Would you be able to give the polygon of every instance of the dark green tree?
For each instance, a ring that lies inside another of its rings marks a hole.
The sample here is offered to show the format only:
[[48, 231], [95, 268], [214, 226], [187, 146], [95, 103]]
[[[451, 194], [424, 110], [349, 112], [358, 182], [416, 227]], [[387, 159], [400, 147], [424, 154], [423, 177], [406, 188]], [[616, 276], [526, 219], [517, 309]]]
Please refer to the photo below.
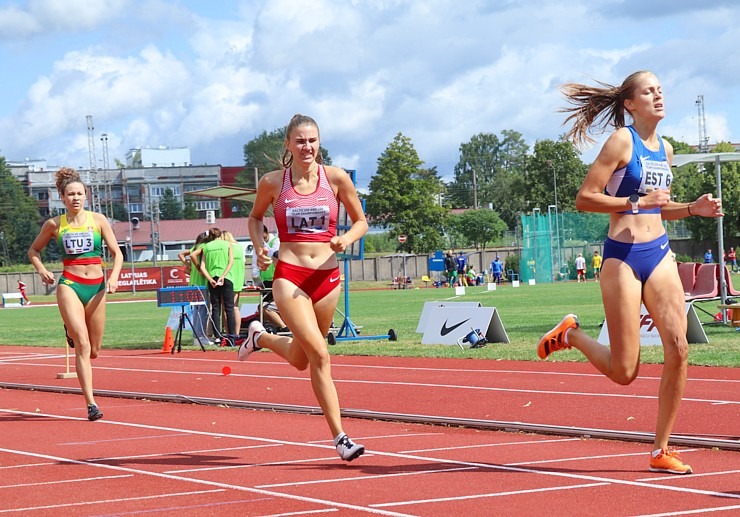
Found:
[[477, 249], [485, 249], [486, 245], [500, 239], [507, 228], [506, 224], [499, 216], [496, 212], [485, 209], [468, 210], [458, 215], [449, 216], [448, 227], [454, 234], [462, 237], [468, 244], [472, 244]]
[[509, 228], [515, 227], [518, 215], [523, 210], [521, 179], [525, 172], [528, 147], [521, 134], [515, 131], [503, 130], [500, 137], [491, 133], [481, 133], [472, 137], [469, 142], [461, 144], [459, 161], [455, 167], [455, 179], [447, 187], [447, 201], [453, 208], [490, 208], [498, 212]]
[[[14, 177], [6, 164], [5, 158], [0, 155], [0, 229], [2, 241], [0, 245], [0, 253], [6, 266], [8, 259], [12, 264], [23, 263], [28, 263], [27, 250], [37, 235], [41, 224], [41, 219], [39, 215], [37, 202], [26, 193], [20, 181]], [[7, 257], [4, 256], [7, 249]]]
[[185, 207], [183, 214], [183, 218], [187, 220], [191, 220], [198, 219], [198, 214], [195, 205], [195, 203], [191, 202], [186, 202]]
[[175, 196], [171, 189], [166, 188], [159, 202], [160, 216], [160, 220], [178, 220], [183, 218], [183, 211], [181, 203]]
[[[688, 164], [679, 168], [675, 173], [671, 189], [674, 199], [679, 202], [689, 202], [706, 193], [711, 193], [717, 197], [716, 164], [708, 163], [701, 166], [694, 164]], [[736, 162], [723, 162], [720, 168], [721, 174], [723, 211], [725, 215], [723, 219], [723, 238], [728, 243], [727, 247], [737, 242], [740, 229], [740, 164]], [[717, 242], [717, 222], [715, 218], [691, 217], [685, 220], [688, 229], [695, 240]], [[714, 152], [734, 152], [734, 147], [729, 142], [721, 142], [716, 145]], [[676, 147], [673, 140], [669, 139], [674, 146], [674, 152]]]
[[426, 253], [442, 248], [444, 243], [443, 231], [447, 210], [440, 205], [438, 200], [441, 194], [441, 181], [435, 169], [425, 169], [410, 139], [399, 133], [379, 157], [377, 171], [370, 182], [366, 208], [371, 223], [388, 229], [391, 236], [394, 240], [400, 235], [407, 235], [406, 242], [398, 246], [400, 251], [416, 253]]
[[115, 203], [112, 205], [113, 211], [113, 219], [119, 221], [128, 221], [128, 213], [125, 206], [121, 203]]
[[555, 188], [557, 184], [557, 204], [559, 212], [575, 211], [575, 200], [578, 192], [588, 171], [588, 166], [581, 161], [579, 152], [571, 142], [562, 139], [557, 141], [551, 140], [545, 140], [537, 141], [534, 147], [534, 152], [528, 161], [525, 184], [525, 188], [527, 193], [525, 202], [527, 211], [538, 208], [545, 214], [549, 205], [555, 205]]

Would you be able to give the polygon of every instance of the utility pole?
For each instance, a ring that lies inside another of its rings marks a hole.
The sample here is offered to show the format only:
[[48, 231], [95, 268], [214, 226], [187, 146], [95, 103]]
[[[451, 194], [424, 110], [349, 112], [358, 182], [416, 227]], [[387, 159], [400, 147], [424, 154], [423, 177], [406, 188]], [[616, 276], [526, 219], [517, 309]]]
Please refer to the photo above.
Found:
[[100, 205], [100, 197], [97, 173], [97, 168], [95, 150], [94, 133], [93, 118], [91, 114], [86, 116], [88, 139], [89, 165], [89, 177], [88, 181], [91, 189], [91, 209], [95, 212], [101, 212]]
[[698, 113], [698, 126], [699, 136], [698, 153], [708, 153], [708, 141], [709, 139], [706, 133], [706, 125], [704, 105], [704, 99], [703, 95], [699, 95], [695, 103], [697, 105]]
[[108, 137], [106, 133], [103, 133], [100, 139], [103, 146], [103, 157], [104, 179], [106, 208], [105, 213], [110, 220], [113, 217], [111, 180], [109, 174], [108, 144]]

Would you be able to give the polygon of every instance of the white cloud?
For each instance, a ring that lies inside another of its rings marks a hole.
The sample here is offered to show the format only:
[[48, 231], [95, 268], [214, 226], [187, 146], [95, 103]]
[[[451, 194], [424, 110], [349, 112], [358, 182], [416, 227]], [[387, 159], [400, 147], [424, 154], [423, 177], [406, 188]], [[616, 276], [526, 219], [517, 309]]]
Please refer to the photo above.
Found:
[[21, 38], [30, 37], [52, 32], [74, 32], [93, 29], [104, 23], [115, 19], [122, 13], [127, 4], [127, 0], [97, 0], [93, 2], [86, 0], [30, 0], [21, 7], [13, 5], [0, 9], [0, 39]]
[[[648, 19], [634, 18], [628, 8], [634, 0], [611, 1], [607, 7], [591, 2], [482, 2], [383, 0], [364, 1], [318, 0], [307, 9], [287, 0], [244, 1], [237, 3], [161, 0], [127, 1], [35, 0], [0, 9], [0, 56], [13, 59], [12, 94], [0, 99], [0, 142], [6, 157], [42, 156], [52, 163], [83, 164], [87, 162], [85, 115], [94, 115], [97, 134], [108, 133], [111, 163], [133, 146], [190, 146], [194, 163], [242, 164], [242, 146], [257, 134], [284, 126], [297, 111], [315, 117], [321, 127], [323, 142], [337, 163], [359, 171], [361, 184], [367, 183], [379, 156], [399, 131], [410, 137], [421, 159], [445, 176], [455, 167], [460, 144], [481, 132], [519, 131], [531, 145], [538, 139], [557, 138], [564, 130], [558, 108], [565, 105], [557, 86], [566, 81], [618, 83], [635, 69], [653, 69], [663, 84], [669, 114], [660, 131], [693, 144], [697, 139], [695, 99], [700, 94], [705, 95], [709, 139], [740, 140], [740, 47], [740, 29], [733, 24], [740, 10], [733, 2], [713, 1], [704, 6], [686, 2]], [[18, 66], [24, 57], [40, 69]], [[585, 151], [584, 160], [592, 159], [596, 149]], [[33, 46], [23, 39], [35, 36]]]

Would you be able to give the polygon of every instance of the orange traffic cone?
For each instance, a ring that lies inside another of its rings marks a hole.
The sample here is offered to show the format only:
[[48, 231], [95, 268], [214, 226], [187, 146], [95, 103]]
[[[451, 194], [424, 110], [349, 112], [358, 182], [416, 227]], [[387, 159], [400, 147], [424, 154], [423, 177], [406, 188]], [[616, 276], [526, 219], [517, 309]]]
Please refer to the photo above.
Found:
[[163, 348], [162, 351], [163, 353], [167, 353], [171, 352], [174, 346], [174, 338], [171, 327], [167, 326], [166, 328]]

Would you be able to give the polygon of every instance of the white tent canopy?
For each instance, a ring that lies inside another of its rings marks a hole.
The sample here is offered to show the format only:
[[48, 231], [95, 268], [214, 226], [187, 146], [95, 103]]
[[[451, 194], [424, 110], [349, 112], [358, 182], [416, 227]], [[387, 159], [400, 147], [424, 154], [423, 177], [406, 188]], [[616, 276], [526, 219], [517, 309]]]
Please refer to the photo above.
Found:
[[[715, 163], [716, 167], [716, 196], [722, 198], [721, 163], [736, 162], [740, 162], [740, 153], [736, 152], [727, 152], [725, 153], [680, 154], [673, 155], [673, 166], [678, 167], [692, 163]], [[727, 295], [727, 286], [723, 272], [725, 267], [724, 256], [723, 217], [717, 218], [718, 252], [718, 256], [720, 268], [719, 283], [720, 281], [720, 295], [722, 303], [725, 303]], [[723, 322], [726, 323], [726, 317], [723, 310]]]

